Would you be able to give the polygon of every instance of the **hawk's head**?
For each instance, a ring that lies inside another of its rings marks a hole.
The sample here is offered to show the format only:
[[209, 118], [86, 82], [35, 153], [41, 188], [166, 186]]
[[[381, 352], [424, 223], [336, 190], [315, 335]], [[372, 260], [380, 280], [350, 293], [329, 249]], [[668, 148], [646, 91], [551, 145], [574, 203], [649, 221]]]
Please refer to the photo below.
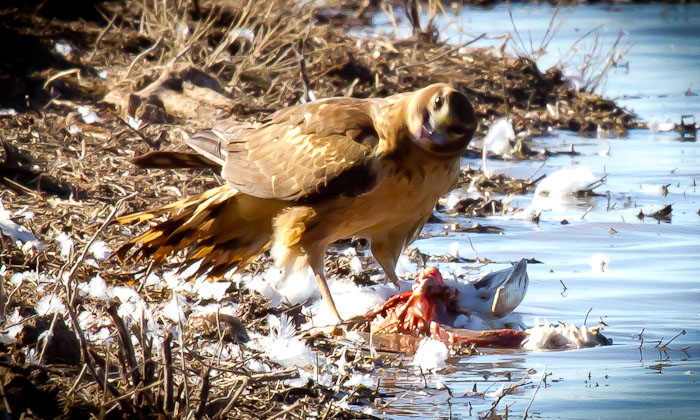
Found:
[[407, 123], [413, 142], [429, 153], [440, 156], [453, 156], [463, 153], [471, 140], [477, 128], [477, 122], [474, 110], [466, 96], [449, 85], [440, 83], [431, 85], [418, 91], [411, 95], [407, 111]]

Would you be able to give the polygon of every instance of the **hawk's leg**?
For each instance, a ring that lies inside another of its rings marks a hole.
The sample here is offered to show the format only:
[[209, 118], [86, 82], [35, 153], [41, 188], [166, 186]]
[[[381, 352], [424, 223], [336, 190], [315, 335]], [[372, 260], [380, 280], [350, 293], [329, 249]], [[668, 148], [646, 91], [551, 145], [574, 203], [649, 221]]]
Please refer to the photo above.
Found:
[[398, 226], [389, 231], [375, 234], [370, 237], [372, 254], [384, 271], [386, 277], [385, 281], [390, 280], [398, 289], [398, 277], [395, 270], [399, 257], [404, 248], [414, 240], [420, 232], [428, 216], [424, 217]]
[[398, 288], [398, 277], [395, 272], [395, 268], [400, 254], [402, 250], [403, 240], [398, 244], [396, 240], [392, 241], [392, 235], [382, 235], [378, 237], [376, 236], [371, 239], [371, 253], [385, 272], [385, 285], [388, 279]]
[[309, 263], [313, 271], [322, 297], [339, 322], [342, 323], [343, 321], [337, 309], [327, 283], [324, 273], [324, 265], [325, 247], [322, 252], [315, 252], [309, 253]]

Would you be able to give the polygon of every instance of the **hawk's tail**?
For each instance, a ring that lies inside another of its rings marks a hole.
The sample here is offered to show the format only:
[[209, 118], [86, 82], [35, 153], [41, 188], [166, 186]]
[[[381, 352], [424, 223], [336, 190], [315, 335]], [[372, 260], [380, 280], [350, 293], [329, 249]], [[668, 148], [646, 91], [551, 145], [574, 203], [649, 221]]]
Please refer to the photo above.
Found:
[[161, 168], [165, 169], [184, 168], [206, 168], [221, 169], [221, 164], [206, 158], [198, 153], [188, 152], [155, 151], [133, 158], [132, 163], [141, 168]]
[[[181, 271], [198, 261], [203, 260], [195, 275], [207, 273], [211, 276], [219, 276], [236, 267], [242, 268], [270, 246], [272, 220], [277, 209], [264, 209], [249, 202], [255, 198], [239, 194], [237, 190], [228, 184], [207, 191], [200, 195], [175, 202], [154, 210], [146, 211], [118, 218], [118, 222], [123, 224], [138, 221], [144, 221], [169, 213], [167, 220], [156, 224], [144, 233], [130, 240], [115, 252], [120, 261], [142, 261], [152, 258], [155, 263], [162, 263], [168, 255], [187, 248], [186, 259]], [[250, 211], [255, 206], [255, 212]]]

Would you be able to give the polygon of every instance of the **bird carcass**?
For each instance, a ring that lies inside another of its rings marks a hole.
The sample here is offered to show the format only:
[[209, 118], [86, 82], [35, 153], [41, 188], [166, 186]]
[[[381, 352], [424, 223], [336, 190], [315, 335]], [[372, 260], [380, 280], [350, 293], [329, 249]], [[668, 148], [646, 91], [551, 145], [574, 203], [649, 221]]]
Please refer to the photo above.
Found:
[[[395, 295], [365, 315], [367, 321], [366, 329], [376, 337], [387, 335], [400, 336], [398, 350], [406, 350], [416, 341], [405, 340], [406, 336], [418, 337], [428, 336], [459, 347], [485, 347], [537, 349], [544, 348], [574, 348], [610, 344], [609, 340], [601, 335], [596, 328], [566, 326], [542, 326], [526, 330], [518, 329], [518, 321], [514, 327], [504, 321], [522, 301], [529, 283], [526, 270], [527, 264], [524, 259], [510, 268], [489, 274], [474, 282], [463, 284], [447, 284], [436, 267], [427, 268], [419, 272], [411, 291]], [[469, 326], [464, 320], [471, 316], [487, 321], [496, 321], [489, 325], [501, 325], [509, 328], [477, 329]]]

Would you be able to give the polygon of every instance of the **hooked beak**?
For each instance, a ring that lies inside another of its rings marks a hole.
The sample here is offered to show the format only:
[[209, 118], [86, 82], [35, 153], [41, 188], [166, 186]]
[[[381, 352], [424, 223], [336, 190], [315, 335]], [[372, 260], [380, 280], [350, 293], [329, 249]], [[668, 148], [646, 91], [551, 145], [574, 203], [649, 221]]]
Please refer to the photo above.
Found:
[[428, 115], [424, 120], [421, 131], [421, 137], [428, 139], [433, 143], [442, 146], [446, 145], [449, 141], [448, 137], [444, 131], [436, 131], [436, 127], [443, 124], [445, 122], [437, 122], [432, 115]]

